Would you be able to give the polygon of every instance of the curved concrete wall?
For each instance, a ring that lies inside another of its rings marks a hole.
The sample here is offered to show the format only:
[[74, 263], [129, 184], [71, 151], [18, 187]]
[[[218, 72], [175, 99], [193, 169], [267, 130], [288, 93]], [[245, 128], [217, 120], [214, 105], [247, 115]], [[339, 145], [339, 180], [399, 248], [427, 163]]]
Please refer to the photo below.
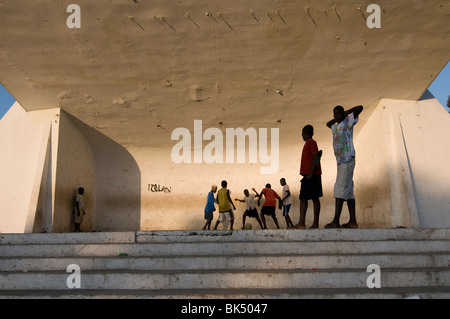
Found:
[[53, 232], [60, 232], [74, 230], [73, 226], [72, 217], [74, 206], [74, 202], [78, 187], [82, 187], [86, 190], [83, 197], [87, 213], [83, 220], [82, 226], [82, 231], [92, 231], [94, 228], [94, 219], [96, 191], [95, 183], [96, 177], [96, 169], [94, 153], [89, 143], [78, 129], [72, 122], [68, 114], [63, 111], [60, 117], [59, 142], [58, 146], [57, 169], [55, 192], [55, 202], [53, 228]]
[[93, 186], [94, 191], [90, 195], [93, 199], [93, 203], [86, 208], [91, 211], [93, 216], [93, 230], [100, 231], [135, 231], [140, 229], [141, 219], [141, 174], [140, 169], [134, 158], [125, 148], [73, 116], [66, 113], [75, 127], [87, 142], [93, 157], [93, 172], [95, 172], [95, 178]]
[[103, 230], [117, 231], [121, 230], [134, 231], [140, 229], [140, 174], [138, 166], [132, 156], [121, 146], [60, 109], [54, 109], [42, 111], [25, 112], [17, 102], [0, 122], [0, 145], [2, 152], [0, 171], [0, 201], [2, 205], [0, 212], [0, 233], [65, 232], [73, 231], [72, 213], [74, 206], [74, 200], [78, 187], [85, 187], [84, 201], [87, 213], [80, 228], [84, 231]]

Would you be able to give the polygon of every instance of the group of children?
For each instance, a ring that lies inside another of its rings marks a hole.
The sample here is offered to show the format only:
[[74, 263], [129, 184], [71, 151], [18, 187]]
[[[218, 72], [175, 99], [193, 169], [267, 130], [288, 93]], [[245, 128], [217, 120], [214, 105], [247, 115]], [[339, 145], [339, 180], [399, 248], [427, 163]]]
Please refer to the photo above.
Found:
[[[248, 190], [244, 190], [244, 200], [236, 198], [234, 200], [246, 203], [246, 209], [243, 215], [242, 228], [244, 230], [246, 217], [256, 218], [262, 229], [267, 229], [265, 216], [271, 216], [278, 229], [280, 228], [275, 214], [277, 201], [279, 208], [283, 208], [283, 214], [288, 228], [302, 229], [306, 228], [305, 222], [308, 205], [308, 200], [312, 200], [313, 204], [314, 219], [311, 228], [319, 228], [320, 202], [320, 197], [323, 197], [321, 176], [322, 174], [320, 162], [322, 152], [313, 138], [314, 132], [313, 126], [307, 124], [302, 130], [302, 137], [305, 142], [302, 153], [300, 169], [301, 180], [300, 193], [300, 216], [298, 225], [294, 225], [289, 216], [289, 211], [292, 203], [290, 190], [284, 177], [279, 181], [283, 189], [281, 198], [268, 183], [260, 194], [252, 187], [254, 194], [250, 194]], [[333, 139], [333, 147], [338, 167], [336, 181], [334, 189], [335, 205], [335, 215], [332, 222], [326, 225], [325, 228], [359, 228], [356, 220], [353, 175], [355, 164], [355, 149], [353, 143], [353, 128], [359, 119], [359, 114], [364, 110], [361, 105], [346, 111], [342, 106], [336, 106], [333, 111], [333, 119], [326, 124], [332, 131]], [[233, 229], [234, 221], [234, 212], [236, 208], [230, 196], [226, 181], [222, 181], [219, 192], [214, 184], [208, 194], [205, 210], [205, 217], [206, 221], [204, 228], [209, 230], [215, 209], [214, 202], [219, 205], [219, 217], [213, 230], [216, 230], [220, 222], [230, 221], [230, 229]], [[340, 217], [344, 202], [347, 202], [350, 218], [348, 223], [340, 226]], [[258, 205], [259, 207], [263, 195], [265, 200], [259, 217], [255, 204], [255, 197], [258, 197]], [[217, 191], [217, 197], [213, 197]]]
[[[278, 204], [279, 208], [283, 207], [283, 215], [289, 228], [294, 226], [289, 216], [289, 210], [291, 206], [291, 194], [284, 178], [279, 181], [283, 187], [282, 198], [272, 189], [270, 184], [266, 184], [266, 186], [259, 195], [255, 188], [251, 188], [255, 194], [250, 194], [247, 188], [244, 191], [244, 199], [235, 198], [235, 200], [246, 204], [246, 209], [243, 215], [242, 224], [242, 230], [246, 226], [245, 221], [247, 217], [256, 219], [262, 229], [267, 229], [265, 216], [271, 216], [277, 227], [280, 228], [275, 212], [278, 198]], [[205, 209], [205, 216], [206, 222], [203, 229], [210, 229], [211, 223], [215, 209], [214, 203], [217, 203], [219, 207], [219, 217], [214, 227], [215, 231], [221, 222], [229, 221], [231, 230], [233, 229], [234, 221], [234, 211], [236, 208], [230, 196], [230, 192], [227, 188], [227, 181], [222, 181], [221, 188], [218, 192], [216, 184], [212, 186], [207, 198], [207, 203]], [[265, 200], [261, 210], [261, 219], [256, 208], [255, 197], [258, 197], [258, 207], [263, 195]], [[213, 197], [217, 191], [217, 197]]]

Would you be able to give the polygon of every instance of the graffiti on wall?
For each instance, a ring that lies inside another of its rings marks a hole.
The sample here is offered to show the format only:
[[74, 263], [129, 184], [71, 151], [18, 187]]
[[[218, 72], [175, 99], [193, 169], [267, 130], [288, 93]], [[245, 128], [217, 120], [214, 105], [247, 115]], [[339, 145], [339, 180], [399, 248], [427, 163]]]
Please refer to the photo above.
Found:
[[158, 192], [171, 193], [171, 187], [161, 186], [163, 185], [157, 184], [148, 184], [148, 191], [154, 192]]

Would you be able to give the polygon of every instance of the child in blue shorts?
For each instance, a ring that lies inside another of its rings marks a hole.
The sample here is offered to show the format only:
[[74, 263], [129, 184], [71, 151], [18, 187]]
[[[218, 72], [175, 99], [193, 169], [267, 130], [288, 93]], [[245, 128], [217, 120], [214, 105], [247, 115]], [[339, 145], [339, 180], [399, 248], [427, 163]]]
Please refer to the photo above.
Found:
[[290, 208], [292, 203], [290, 189], [286, 182], [285, 178], [281, 178], [280, 181], [281, 186], [283, 186], [281, 200], [283, 207], [283, 215], [285, 218], [287, 226], [287, 228], [294, 227], [294, 226], [289, 215]]

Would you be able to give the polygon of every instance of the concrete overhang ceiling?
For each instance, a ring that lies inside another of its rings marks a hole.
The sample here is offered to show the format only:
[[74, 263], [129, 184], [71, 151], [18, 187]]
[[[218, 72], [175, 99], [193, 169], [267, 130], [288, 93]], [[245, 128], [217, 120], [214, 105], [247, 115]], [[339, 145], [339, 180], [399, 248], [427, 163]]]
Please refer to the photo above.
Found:
[[[450, 59], [450, 2], [437, 0], [415, 1], [282, 0], [224, 1], [199, 0], [171, 1], [118, 0], [108, 1], [73, 1], [81, 7], [81, 29], [71, 29], [66, 26], [68, 1], [21, 1], [5, 0], [0, 2], [0, 81], [27, 111], [59, 107], [122, 144], [141, 147], [162, 145], [170, 140], [170, 132], [177, 127], [192, 127], [194, 119], [202, 119], [205, 126], [256, 127], [272, 127], [285, 124], [286, 131], [297, 132], [301, 125], [310, 123], [325, 131], [324, 123], [332, 117], [332, 107], [339, 104], [349, 107], [362, 103], [370, 113], [381, 98], [409, 99], [417, 100]], [[365, 11], [372, 2], [381, 6], [381, 28], [368, 28], [366, 21], [370, 14]]]

